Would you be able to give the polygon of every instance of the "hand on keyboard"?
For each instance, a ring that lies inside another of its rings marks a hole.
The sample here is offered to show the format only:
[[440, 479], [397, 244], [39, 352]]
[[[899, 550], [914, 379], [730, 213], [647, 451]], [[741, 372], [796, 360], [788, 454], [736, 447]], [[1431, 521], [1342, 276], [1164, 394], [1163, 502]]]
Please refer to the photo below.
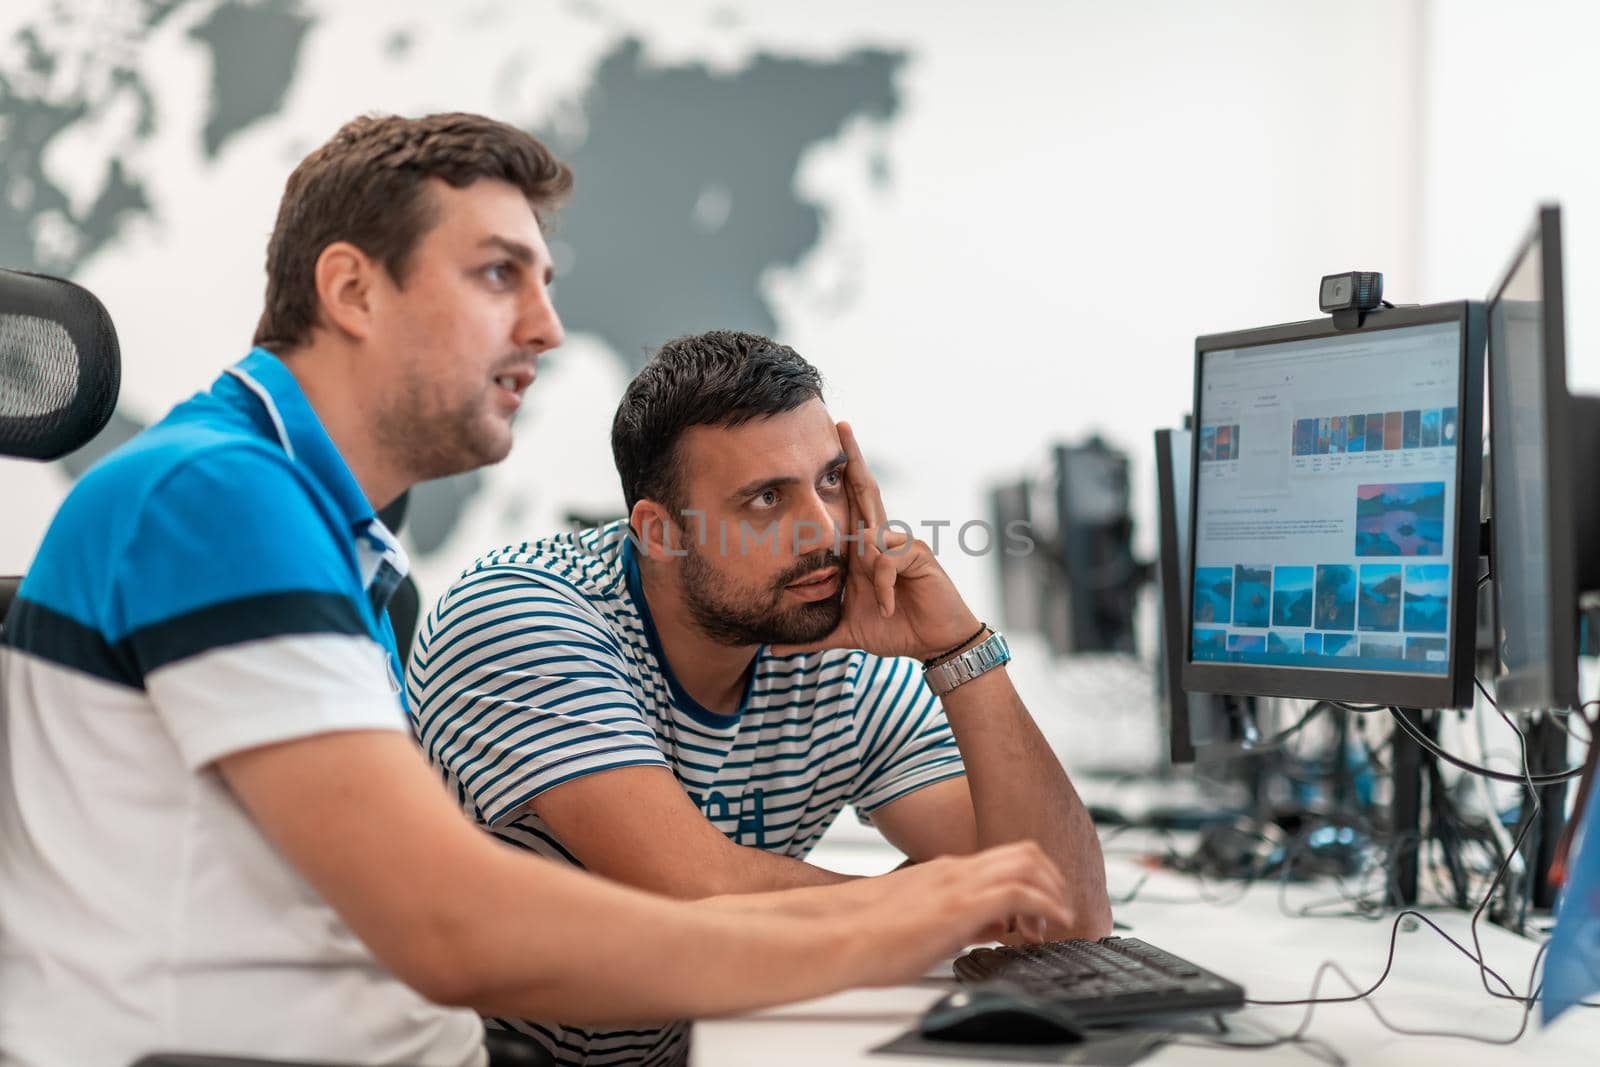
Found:
[[940, 857], [852, 886], [857, 899], [866, 896], [866, 906], [855, 917], [870, 922], [875, 930], [869, 942], [881, 956], [881, 968], [873, 981], [887, 985], [919, 976], [932, 964], [973, 943], [994, 940], [1010, 926], [1034, 942], [1041, 939], [1047, 923], [1070, 924], [1074, 920], [1065, 903], [1067, 883], [1056, 865], [1033, 842], [1020, 842], [988, 849], [970, 856]]

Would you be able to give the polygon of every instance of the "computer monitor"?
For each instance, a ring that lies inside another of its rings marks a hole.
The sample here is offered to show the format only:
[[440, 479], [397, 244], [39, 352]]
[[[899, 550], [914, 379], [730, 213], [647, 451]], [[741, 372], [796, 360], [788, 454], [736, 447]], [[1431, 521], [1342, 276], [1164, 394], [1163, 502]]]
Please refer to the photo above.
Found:
[[[1011, 632], [1040, 632], [1043, 609], [1044, 586], [1040, 570], [1033, 557], [1036, 553], [1003, 550], [992, 553], [996, 560], [1003, 625]], [[991, 522], [1006, 549], [1011, 548], [1011, 531], [1027, 532], [1031, 538], [1036, 530], [1030, 503], [1032, 489], [1029, 481], [1025, 479], [993, 485], [989, 490]]]
[[1364, 702], [1418, 708], [1463, 707], [1471, 703], [1479, 518], [1484, 312], [1482, 304], [1459, 302], [1370, 313], [1362, 325], [1340, 330], [1330, 318], [1203, 337], [1196, 340], [1195, 404], [1198, 443], [1191, 455], [1190, 604], [1182, 684], [1189, 690]]
[[1491, 483], [1491, 573], [1494, 587], [1497, 704], [1506, 709], [1568, 708], [1578, 705], [1578, 575], [1574, 541], [1576, 484], [1573, 465], [1574, 425], [1566, 377], [1560, 208], [1546, 206], [1518, 248], [1488, 303], [1488, 364]]
[[1128, 456], [1096, 436], [1081, 445], [1057, 445], [1055, 455], [1060, 564], [1065, 581], [1067, 650], [1071, 652], [1135, 652], [1134, 616], [1137, 596], [1147, 574], [1135, 558], [1132, 547], [1131, 499]]
[[1185, 691], [1182, 680], [1183, 651], [1189, 618], [1186, 580], [1187, 567], [1191, 433], [1187, 430], [1155, 430], [1158, 542], [1157, 578], [1160, 590], [1161, 616], [1159, 634], [1158, 681], [1169, 741], [1169, 757], [1172, 764], [1192, 763], [1201, 758], [1242, 753], [1258, 746], [1265, 739], [1255, 719], [1255, 703], [1251, 698]]

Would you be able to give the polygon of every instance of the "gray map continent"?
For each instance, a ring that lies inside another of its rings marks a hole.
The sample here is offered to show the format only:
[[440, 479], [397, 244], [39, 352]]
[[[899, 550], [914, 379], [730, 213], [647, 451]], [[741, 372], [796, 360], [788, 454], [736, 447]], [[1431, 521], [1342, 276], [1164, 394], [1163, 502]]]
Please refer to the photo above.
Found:
[[295, 77], [302, 43], [314, 20], [300, 12], [293, 0], [272, 0], [250, 4], [229, 0], [189, 32], [191, 37], [205, 44], [211, 53], [212, 75], [211, 105], [202, 140], [208, 156], [215, 158], [225, 142], [251, 124], [277, 113]]
[[[21, 69], [0, 71], [0, 253], [5, 267], [69, 276], [116, 235], [127, 215], [148, 213], [151, 205], [141, 182], [126, 173], [123, 163], [114, 157], [106, 163], [99, 192], [86, 210], [74, 209], [67, 191], [57, 186], [43, 165], [47, 150], [60, 135], [101, 113], [125, 93], [132, 94], [139, 108], [135, 137], [148, 137], [156, 128], [155, 104], [137, 69], [114, 53], [103, 57], [110, 67], [109, 92], [93, 100], [83, 86], [52, 86], [63, 58], [81, 61], [87, 57], [62, 57], [51, 53], [42, 42], [42, 26], [19, 29], [14, 39], [25, 55]], [[64, 5], [51, 11], [52, 29], [82, 32], [80, 16]], [[145, 5], [149, 28], [171, 11], [171, 5]]]
[[[21, 69], [0, 71], [0, 248], [0, 266], [70, 277], [117, 236], [128, 217], [150, 214], [152, 207], [142, 182], [115, 155], [106, 162], [98, 194], [85, 211], [74, 210], [66, 191], [58, 187], [44, 168], [43, 159], [54, 139], [113, 105], [122, 95], [131, 95], [138, 107], [133, 138], [144, 140], [155, 134], [158, 116], [154, 98], [134, 60], [138, 42], [188, 0], [144, 0], [138, 6], [136, 39], [109, 44], [86, 31], [85, 23], [94, 17], [64, 4], [55, 5], [39, 24], [22, 27], [14, 37], [24, 57]], [[101, 456], [137, 433], [143, 424], [118, 411], [96, 440], [60, 462], [69, 477], [76, 478]], [[109, 69], [108, 91], [94, 99], [83, 86], [51, 86], [62, 62], [102, 64]], [[91, 55], [55, 55], [42, 43], [50, 31], [63, 31], [72, 39], [90, 41]]]
[[[595, 333], [635, 371], [644, 365], [651, 350], [672, 337], [714, 328], [744, 329], [771, 336], [778, 329], [773, 311], [759, 289], [766, 269], [794, 264], [816, 245], [822, 226], [822, 207], [799, 199], [794, 186], [801, 155], [858, 116], [889, 122], [900, 109], [895, 77], [906, 55], [869, 49], [826, 61], [759, 55], [740, 70], [721, 75], [700, 65], [648, 67], [641, 41], [629, 38], [602, 59], [580, 102], [585, 137], [575, 142], [559, 129], [535, 130], [574, 168], [574, 195], [557, 216], [555, 239], [569, 251], [556, 284], [556, 303], [568, 331]], [[424, 556], [440, 548], [483, 483], [480, 471], [418, 485], [413, 491], [407, 520], [411, 541]]]
[[895, 76], [907, 57], [902, 53], [866, 49], [829, 61], [758, 55], [745, 67], [725, 75], [700, 66], [650, 67], [644, 63], [642, 43], [629, 38], [603, 58], [581, 102], [586, 137], [571, 145], [559, 130], [537, 131], [572, 165], [576, 178], [572, 200], [558, 215], [555, 238], [572, 251], [557, 280], [557, 304], [568, 330], [596, 333], [635, 370], [642, 366], [651, 350], [672, 337], [713, 328], [743, 329], [770, 335], [778, 330], [773, 311], [759, 290], [762, 274], [770, 268], [793, 265], [814, 247], [821, 233], [823, 207], [801, 199], [794, 186], [802, 154], [859, 116], [887, 122], [899, 112]]
[[[154, 212], [143, 182], [114, 155], [106, 161], [98, 193], [86, 210], [74, 211], [68, 193], [56, 185], [42, 164], [55, 138], [112, 106], [122, 95], [131, 95], [138, 107], [133, 140], [145, 141], [155, 133], [160, 113], [137, 62], [139, 42], [189, 0], [142, 0], [133, 37], [108, 44], [85, 30], [94, 13], [54, 4], [40, 24], [22, 27], [14, 37], [24, 57], [21, 70], [0, 71], [0, 266], [70, 277], [117, 237], [128, 218]], [[250, 124], [278, 112], [296, 72], [300, 49], [312, 20], [298, 13], [291, 0], [271, 0], [257, 5], [225, 0], [190, 35], [210, 49], [213, 77], [211, 106], [202, 141], [213, 157], [226, 140]], [[118, 409], [99, 436], [60, 463], [69, 478], [76, 479], [95, 462], [144, 428], [143, 422]], [[62, 62], [102, 64], [110, 69], [109, 90], [94, 98], [83, 87], [52, 88], [53, 78]], [[53, 55], [43, 43], [48, 31], [65, 31], [69, 39], [90, 41], [91, 55]]]
[[[907, 57], [899, 52], [860, 50], [833, 61], [759, 55], [741, 69], [723, 74], [697, 64], [649, 67], [640, 41], [627, 38], [603, 57], [577, 105], [586, 135], [572, 140], [557, 130], [538, 131], [575, 167], [576, 195], [558, 217], [555, 242], [566, 251], [556, 299], [569, 330], [593, 333], [636, 370], [654, 347], [674, 336], [716, 327], [776, 333], [776, 316], [759, 289], [763, 271], [795, 264], [814, 248], [822, 230], [823, 207], [800, 199], [794, 184], [802, 155], [858, 118], [891, 122], [901, 106], [894, 79]], [[161, 116], [137, 63], [139, 40], [117, 41], [95, 60], [112, 69], [106, 100], [44, 91], [64, 57], [50, 53], [36, 27], [25, 27], [15, 37], [25, 55], [21, 70], [0, 70], [0, 265], [70, 277], [117, 236], [128, 217], [154, 213], [143, 182], [112, 153], [93, 202], [79, 212], [42, 167], [44, 154], [55, 137], [92, 118], [126, 92], [137, 101], [136, 140], [151, 137]], [[224, 0], [190, 35], [210, 50], [213, 89], [202, 144], [213, 158], [241, 131], [280, 110], [312, 22], [293, 0]], [[407, 514], [409, 537], [422, 556], [442, 547], [485, 482], [480, 471], [416, 486]], [[97, 439], [60, 463], [71, 479], [143, 428], [143, 421], [120, 409]], [[141, 0], [139, 39], [191, 0]], [[79, 20], [70, 5], [54, 5], [46, 18], [59, 23]], [[875, 177], [884, 181], [881, 159], [873, 161]], [[68, 39], [95, 40], [77, 31]]]

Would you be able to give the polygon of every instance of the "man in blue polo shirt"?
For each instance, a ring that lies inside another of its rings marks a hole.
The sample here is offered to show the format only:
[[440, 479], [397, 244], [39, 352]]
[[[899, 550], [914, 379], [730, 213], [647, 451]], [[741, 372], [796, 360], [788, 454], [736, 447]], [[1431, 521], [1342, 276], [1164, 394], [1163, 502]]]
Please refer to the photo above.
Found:
[[[856, 807], [914, 862], [1023, 838], [1036, 840], [1067, 874], [1075, 921], [1055, 936], [1101, 937], [1111, 930], [1103, 862], [1089, 815], [1006, 675], [1004, 641], [975, 618], [928, 546], [895, 531], [852, 432], [825, 408], [819, 372], [792, 349], [751, 333], [715, 331], [666, 343], [628, 387], [613, 423], [612, 444], [630, 517], [601, 528], [507, 547], [477, 560], [445, 594], [422, 626], [408, 676], [419, 738], [471, 815], [503, 840], [636, 886], [691, 898], [841, 883], [843, 876], [805, 861], [808, 853], [846, 804]], [[566, 1063], [626, 1064], [672, 1042], [682, 1029], [617, 1031], [515, 1019], [502, 1021], [543, 1042]]]
[[370, 1064], [482, 1065], [486, 1057], [478, 1012], [563, 1015], [616, 1023], [725, 1011], [906, 977], [1010, 915], [1064, 918], [1060, 875], [1035, 847], [1002, 850], [898, 881], [886, 892], [685, 905], [555, 866], [497, 844], [462, 817], [409, 737], [385, 602], [406, 561], [373, 512], [414, 483], [502, 459], [512, 445], [511, 422], [543, 353], [562, 341], [539, 216], [567, 190], [569, 171], [526, 133], [474, 115], [359, 119], [347, 125], [291, 174], [267, 255], [268, 289], [254, 352], [82, 478], [61, 508], [26, 575], [0, 647], [5, 703], [0, 744], [0, 1062], [26, 1067], [126, 1064], [155, 1049]]

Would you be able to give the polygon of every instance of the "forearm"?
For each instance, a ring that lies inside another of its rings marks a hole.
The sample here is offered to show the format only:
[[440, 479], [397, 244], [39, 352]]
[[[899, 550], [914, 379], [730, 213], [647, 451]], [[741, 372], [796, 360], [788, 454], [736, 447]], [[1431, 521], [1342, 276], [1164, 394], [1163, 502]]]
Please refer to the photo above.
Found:
[[691, 850], [676, 852], [653, 861], [633, 857], [624, 862], [594, 863], [578, 851], [589, 870], [630, 886], [685, 901], [745, 894], [769, 894], [835, 885], [854, 880], [848, 876], [780, 854], [735, 844], [725, 839]]
[[771, 902], [764, 908], [728, 907], [726, 901], [674, 902], [551, 865], [529, 878], [525, 856], [502, 856], [505, 869], [472, 904], [496, 918], [492, 924], [463, 917], [466, 928], [456, 932], [456, 959], [464, 971], [474, 976], [473, 987], [461, 999], [480, 1012], [530, 1018], [554, 1018], [578, 1024], [643, 1023], [740, 1011], [815, 995], [869, 979], [867, 962], [839, 922], [816, 918]]
[[840, 876], [844, 881], [835, 884], [810, 886], [774, 891], [732, 894], [704, 898], [703, 903], [732, 914], [807, 917], [843, 914], [879, 901], [892, 891], [901, 866], [893, 871], [874, 877]]
[[1105, 883], [1104, 863], [1095, 829], [1071, 782], [1015, 690], [1005, 670], [998, 668], [951, 691], [941, 699], [965, 764], [980, 848], [1015, 840], [1032, 839], [1040, 845], [1069, 878], [1069, 900], [1080, 919], [1073, 936], [1103, 936], [1110, 932], [1111, 917]]
[[[752, 900], [671, 901], [617, 886], [567, 868], [547, 866], [518, 853], [501, 855], [504, 865], [473, 884], [483, 892], [467, 901], [457, 892], [449, 898], [464, 926], [443, 942], [456, 948], [454, 971], [477, 979], [474, 995], [460, 1001], [487, 1013], [598, 1024], [633, 1023], [723, 1014], [813, 997], [847, 986], [904, 982], [965, 945], [997, 936], [1008, 917], [1035, 937], [1070, 918], [1062, 903], [1063, 878], [1037, 845], [1025, 842], [963, 857], [941, 857], [909, 869], [845, 885], [765, 894]], [[828, 904], [819, 915], [810, 912], [818, 900]]]
[[721, 894], [776, 894], [837, 885], [854, 881], [854, 876], [845, 875], [798, 859], [756, 848], [730, 844], [721, 856], [701, 872], [687, 872], [691, 878], [698, 878]]

